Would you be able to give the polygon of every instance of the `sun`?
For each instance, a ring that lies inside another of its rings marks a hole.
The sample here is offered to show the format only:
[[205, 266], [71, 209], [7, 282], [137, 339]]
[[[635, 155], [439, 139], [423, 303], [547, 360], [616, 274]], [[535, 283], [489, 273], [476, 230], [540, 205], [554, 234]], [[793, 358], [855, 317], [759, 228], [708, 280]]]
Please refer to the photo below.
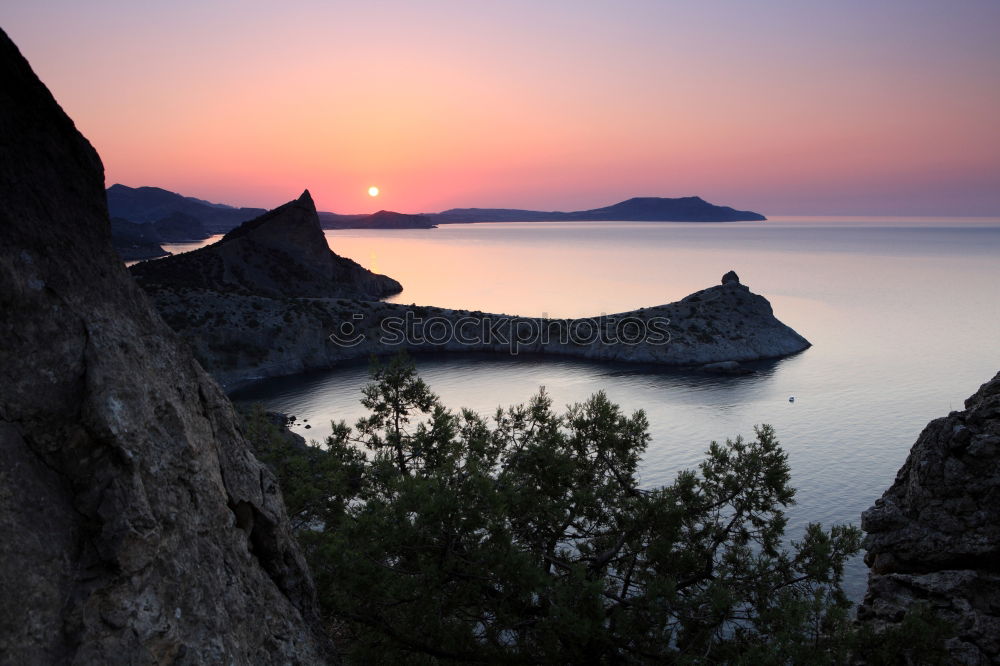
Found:
[[375, 197], [379, 195], [379, 188], [376, 186], [372, 186], [368, 188], [368, 192], [369, 196], [374, 197]]

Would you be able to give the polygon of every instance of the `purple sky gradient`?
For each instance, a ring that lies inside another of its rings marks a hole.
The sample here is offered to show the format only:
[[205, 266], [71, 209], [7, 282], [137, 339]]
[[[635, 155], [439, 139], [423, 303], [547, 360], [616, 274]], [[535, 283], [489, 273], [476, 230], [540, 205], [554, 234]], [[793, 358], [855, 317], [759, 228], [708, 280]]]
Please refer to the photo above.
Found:
[[[635, 196], [700, 195], [711, 201], [773, 214], [1000, 215], [1000, 1], [691, 2], [291, 2], [42, 2], [0, 6], [0, 23], [103, 157], [109, 184], [154, 185], [219, 202], [272, 207], [309, 188], [321, 209], [357, 213], [382, 208], [417, 212], [472, 205], [549, 209], [583, 209]], [[383, 190], [376, 200], [365, 194], [372, 183]]]

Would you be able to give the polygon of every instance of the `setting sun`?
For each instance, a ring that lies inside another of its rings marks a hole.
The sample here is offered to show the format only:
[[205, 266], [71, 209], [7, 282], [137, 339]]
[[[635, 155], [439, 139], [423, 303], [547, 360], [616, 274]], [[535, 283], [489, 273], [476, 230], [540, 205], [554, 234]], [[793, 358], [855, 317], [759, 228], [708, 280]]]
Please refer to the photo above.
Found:
[[379, 188], [376, 186], [372, 186], [368, 188], [368, 192], [369, 196], [374, 197], [375, 197], [379, 195]]

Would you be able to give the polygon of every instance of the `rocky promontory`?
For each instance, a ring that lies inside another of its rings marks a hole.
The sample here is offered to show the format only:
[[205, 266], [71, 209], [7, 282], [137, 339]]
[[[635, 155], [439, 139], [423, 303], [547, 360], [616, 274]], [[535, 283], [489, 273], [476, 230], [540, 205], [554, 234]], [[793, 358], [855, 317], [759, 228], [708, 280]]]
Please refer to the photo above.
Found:
[[218, 292], [280, 298], [287, 295], [314, 298], [342, 297], [375, 299], [400, 292], [402, 288], [398, 282], [388, 277], [370, 272], [351, 260], [340, 256], [331, 251], [321, 228], [314, 203], [307, 190], [297, 199], [242, 224], [211, 245], [165, 259], [137, 264], [130, 269], [141, 286], [153, 291], [164, 288], [207, 289]]
[[0, 662], [12, 664], [318, 664], [332, 660], [320, 623], [313, 584], [292, 533], [280, 491], [271, 472], [255, 458], [230, 401], [158, 316], [113, 249], [101, 161], [4, 33], [0, 32], [0, 333], [0, 635]]
[[469, 352], [524, 353], [570, 356], [598, 360], [688, 366], [724, 362], [744, 362], [786, 356], [808, 348], [808, 341], [776, 318], [768, 301], [735, 279], [724, 284], [710, 287], [676, 302], [610, 315], [572, 319], [547, 319], [354, 299], [298, 298], [289, 293], [280, 298], [197, 289], [159, 287], [149, 291], [163, 318], [191, 345], [202, 365], [227, 387], [262, 377], [292, 374], [310, 369], [328, 368], [345, 361], [406, 350], [410, 352]]
[[862, 528], [867, 532], [865, 561], [870, 568], [868, 591], [858, 613], [859, 620], [877, 629], [898, 625], [908, 609], [918, 602], [927, 603], [938, 617], [951, 623], [958, 635], [946, 643], [953, 664], [994, 664], [1000, 662], [1000, 373], [965, 401], [965, 409], [929, 423], [918, 438], [892, 486], [862, 517]]

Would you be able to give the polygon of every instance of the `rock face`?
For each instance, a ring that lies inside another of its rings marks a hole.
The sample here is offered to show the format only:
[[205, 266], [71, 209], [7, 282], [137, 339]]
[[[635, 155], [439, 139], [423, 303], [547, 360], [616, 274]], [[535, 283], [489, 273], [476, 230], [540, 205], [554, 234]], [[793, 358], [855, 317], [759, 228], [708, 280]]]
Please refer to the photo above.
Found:
[[721, 284], [724, 285], [731, 283], [735, 283], [739, 284], [740, 280], [738, 276], [735, 271], [731, 270], [724, 274], [721, 280]]
[[401, 285], [391, 278], [373, 273], [331, 251], [321, 228], [315, 207], [309, 192], [305, 191], [301, 197], [239, 226], [214, 244], [166, 259], [132, 266], [132, 273], [144, 288], [154, 290], [165, 286], [274, 297], [293, 295], [297, 297], [354, 297], [375, 299], [402, 291]]
[[112, 249], [100, 158], [36, 77], [8, 37], [0, 31], [0, 333], [0, 643], [0, 662], [22, 664], [68, 663], [195, 664], [322, 663], [328, 659], [327, 644], [318, 627], [313, 585], [290, 531], [280, 492], [270, 472], [253, 457], [228, 400], [160, 319]]
[[351, 299], [295, 298], [292, 292], [279, 299], [198, 289], [158, 288], [149, 292], [165, 321], [186, 339], [205, 368], [227, 387], [260, 377], [292, 374], [309, 369], [331, 367], [347, 360], [366, 358], [372, 354], [393, 354], [399, 350], [552, 354], [590, 359], [682, 366], [732, 361], [750, 361], [787, 356], [810, 347], [808, 341], [776, 318], [767, 300], [739, 283], [732, 282], [697, 292], [677, 302], [613, 315], [575, 319], [543, 319]]
[[985, 664], [1000, 662], [1000, 373], [965, 402], [965, 410], [931, 422], [920, 435], [890, 489], [862, 517], [862, 528], [867, 532], [865, 561], [870, 568], [868, 591], [858, 613], [859, 620], [881, 627], [898, 622], [907, 608], [917, 601], [928, 602], [941, 617], [955, 624], [959, 635], [948, 644], [954, 663]]

